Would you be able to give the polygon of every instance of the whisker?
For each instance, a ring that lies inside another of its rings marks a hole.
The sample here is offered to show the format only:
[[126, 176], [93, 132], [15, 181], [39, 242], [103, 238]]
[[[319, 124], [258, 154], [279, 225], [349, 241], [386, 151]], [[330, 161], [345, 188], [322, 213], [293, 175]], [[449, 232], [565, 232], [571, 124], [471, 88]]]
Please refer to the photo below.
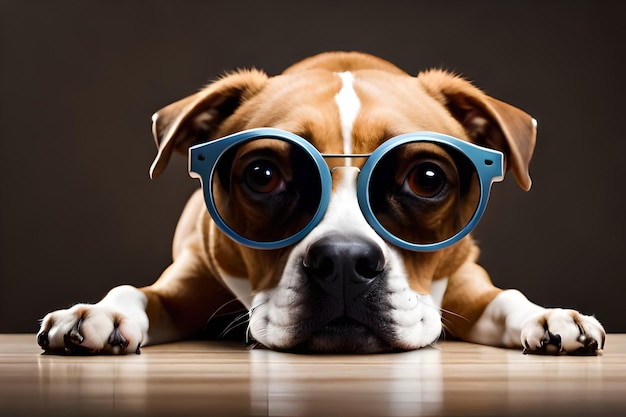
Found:
[[447, 328], [446, 324], [442, 322], [442, 327], [441, 334], [439, 338], [443, 340], [444, 342], [446, 339], [446, 337], [450, 330]]
[[452, 320], [448, 319], [449, 318], [444, 317], [443, 313], [456, 317], [468, 323], [471, 323], [471, 320], [459, 314], [449, 310], [430, 304], [422, 302], [424, 306], [438, 310], [441, 314], [441, 325], [442, 327], [439, 338], [432, 344], [434, 345], [437, 341], [442, 340], [446, 341], [446, 336], [452, 333], [448, 325], [449, 324], [453, 324]]
[[248, 350], [254, 350], [260, 348], [264, 348], [264, 345], [260, 344], [262, 343], [255, 342], [250, 344], [249, 343]]
[[219, 312], [231, 304], [240, 301], [236, 298], [234, 298], [230, 300], [221, 305], [209, 318], [207, 321], [207, 324], [218, 315]]
[[217, 338], [222, 338], [228, 334], [231, 331], [244, 324], [248, 323], [249, 319], [249, 312], [246, 311], [233, 319], [220, 334]]
[[[223, 310], [234, 303], [238, 303], [238, 299], [234, 298], [223, 304], [212, 313], [205, 323], [203, 329], [203, 334], [210, 334], [214, 331], [219, 329], [219, 324], [215, 326], [216, 327], [212, 332], [211, 328], [212, 322], [220, 317], [227, 317], [232, 314], [238, 313], [242, 311], [246, 311], [246, 315], [247, 314], [246, 310], [236, 310], [225, 313], [220, 314]], [[222, 333], [217, 337], [222, 338], [224, 334], [223, 330]], [[238, 316], [235, 320], [239, 320]]]
[[[469, 323], [471, 322], [469, 319], [461, 315], [450, 310], [444, 309], [435, 305], [430, 304], [422, 301], [423, 305], [437, 310], [441, 313], [445, 313], [454, 316], [463, 320]], [[446, 320], [443, 316], [442, 315], [442, 320]], [[450, 320], [447, 320], [448, 321], [450, 322]]]
[[454, 316], [463, 320], [470, 324], [471, 320], [457, 313], [445, 309], [441, 309], [441, 312], [446, 313], [450, 315]]
[[[251, 309], [247, 312], [248, 318], [248, 326], [245, 333], [245, 342], [250, 344], [252, 340], [254, 340], [251, 335], [250, 327], [251, 325], [251, 318], [256, 309], [263, 305], [267, 303], [269, 301], [264, 301], [264, 302], [250, 308]], [[257, 344], [259, 343], [255, 342], [253, 343]]]

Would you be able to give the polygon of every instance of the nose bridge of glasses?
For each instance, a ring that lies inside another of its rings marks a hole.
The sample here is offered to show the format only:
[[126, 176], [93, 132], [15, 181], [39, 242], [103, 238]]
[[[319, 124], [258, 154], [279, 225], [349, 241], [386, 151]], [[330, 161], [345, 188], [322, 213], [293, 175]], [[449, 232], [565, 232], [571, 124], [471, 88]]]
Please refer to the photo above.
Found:
[[341, 168], [356, 168], [357, 171], [359, 171], [366, 161], [370, 154], [322, 154], [323, 157], [332, 175], [336, 169]]
[[334, 182], [343, 181], [347, 180], [356, 181], [357, 178], [360, 172], [360, 168], [355, 166], [338, 165], [330, 168], [331, 175]]

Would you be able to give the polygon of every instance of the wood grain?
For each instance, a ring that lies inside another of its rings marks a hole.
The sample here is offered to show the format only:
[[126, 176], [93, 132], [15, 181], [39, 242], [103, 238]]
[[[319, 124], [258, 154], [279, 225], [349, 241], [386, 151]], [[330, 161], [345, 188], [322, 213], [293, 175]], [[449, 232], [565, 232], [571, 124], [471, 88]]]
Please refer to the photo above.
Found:
[[436, 346], [412, 352], [368, 355], [315, 355], [280, 353], [262, 349], [248, 349], [245, 345], [228, 342], [192, 341], [143, 348], [142, 355], [81, 357], [42, 355], [33, 335], [0, 335], [0, 416], [234, 416], [238, 415], [283, 416], [433, 416], [456, 415], [495, 416], [513, 415], [518, 416], [591, 416], [626, 415], [626, 335], [611, 334], [608, 338], [604, 355], [597, 357], [543, 356], [523, 355], [520, 351], [494, 348], [459, 342], [440, 342]]

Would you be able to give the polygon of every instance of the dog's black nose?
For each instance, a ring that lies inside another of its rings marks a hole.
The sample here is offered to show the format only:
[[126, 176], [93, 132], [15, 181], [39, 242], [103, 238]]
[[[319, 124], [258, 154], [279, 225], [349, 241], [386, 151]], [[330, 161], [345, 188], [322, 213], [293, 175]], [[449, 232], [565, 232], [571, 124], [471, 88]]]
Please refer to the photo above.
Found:
[[308, 276], [322, 288], [329, 295], [346, 300], [352, 300], [369, 289], [371, 285], [383, 271], [385, 266], [385, 257], [379, 245], [372, 241], [359, 237], [335, 234], [323, 237], [312, 244], [308, 249], [304, 259], [304, 266]]

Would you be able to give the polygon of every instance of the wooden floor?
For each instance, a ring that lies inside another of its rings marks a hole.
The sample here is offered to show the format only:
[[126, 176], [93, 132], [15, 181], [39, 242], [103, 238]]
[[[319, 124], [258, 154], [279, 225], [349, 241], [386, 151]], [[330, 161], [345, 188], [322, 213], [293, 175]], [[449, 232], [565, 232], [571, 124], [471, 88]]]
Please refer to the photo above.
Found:
[[42, 355], [33, 335], [0, 335], [0, 416], [237, 416], [241, 415], [278, 416], [419, 416], [464, 415], [487, 416], [626, 416], [626, 335], [609, 335], [604, 355], [599, 357], [529, 356], [518, 351], [493, 348], [458, 342], [443, 342], [434, 347], [412, 352], [370, 355], [313, 355], [278, 353], [262, 349], [248, 349], [245, 345], [227, 342], [188, 342], [142, 348], [142, 354], [119, 357], [77, 357]]

